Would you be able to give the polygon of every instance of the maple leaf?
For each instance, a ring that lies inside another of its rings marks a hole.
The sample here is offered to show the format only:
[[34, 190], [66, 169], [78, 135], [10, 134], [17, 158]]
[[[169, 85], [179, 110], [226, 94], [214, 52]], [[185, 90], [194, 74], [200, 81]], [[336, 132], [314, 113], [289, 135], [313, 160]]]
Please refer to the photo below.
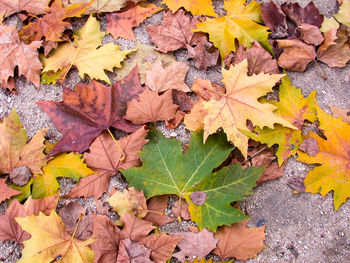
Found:
[[50, 1], [51, 0], [38, 0], [34, 1], [30, 0], [0, 0], [0, 10], [5, 11], [6, 16], [9, 16], [13, 14], [24, 10], [31, 14], [36, 15], [45, 13], [46, 8], [47, 8]]
[[228, 70], [223, 70], [223, 81], [226, 87], [226, 94], [220, 94], [220, 100], [213, 99], [203, 102], [203, 108], [207, 111], [203, 120], [204, 128], [204, 142], [210, 134], [215, 133], [219, 128], [223, 128], [229, 140], [233, 142], [236, 147], [241, 151], [244, 157], [247, 157], [248, 137], [240, 131], [248, 131], [246, 124], [247, 118], [255, 125], [261, 127], [266, 126], [272, 128], [274, 123], [278, 123], [295, 130], [294, 126], [285, 120], [273, 114], [273, 111], [278, 108], [270, 104], [263, 104], [258, 101], [259, 97], [264, 96], [267, 92], [271, 91], [274, 84], [284, 75], [278, 74], [271, 75], [262, 73], [248, 77], [247, 60], [245, 60]]
[[317, 142], [319, 150], [316, 156], [309, 156], [305, 153], [298, 153], [299, 156], [297, 160], [307, 163], [317, 163], [322, 164], [310, 171], [305, 179], [306, 192], [319, 193], [324, 196], [333, 189], [334, 193], [334, 204], [335, 210], [350, 197], [350, 182], [349, 178], [350, 174], [350, 139], [349, 135], [350, 131], [350, 125], [345, 123], [339, 118], [335, 118], [325, 112], [321, 108], [317, 107], [317, 115], [320, 122], [320, 129], [324, 130], [324, 134], [328, 139], [326, 140], [312, 133], [308, 138], [314, 138]]
[[137, 26], [147, 18], [163, 9], [152, 4], [146, 4], [136, 5], [130, 4], [121, 11], [117, 13], [108, 14], [106, 15], [107, 19], [107, 28], [106, 32], [111, 33], [114, 38], [122, 37], [131, 40], [136, 41], [132, 28]]
[[312, 122], [316, 121], [316, 112], [315, 101], [316, 91], [313, 92], [305, 99], [300, 89], [293, 86], [288, 76], [285, 76], [282, 80], [281, 84], [279, 87], [279, 102], [274, 102], [269, 102], [278, 107], [274, 114], [286, 120], [299, 129], [300, 130], [295, 130], [277, 125], [272, 129], [268, 127], [264, 127], [263, 129], [255, 128], [253, 132], [245, 132], [246, 135], [255, 140], [266, 144], [270, 147], [275, 144], [279, 145], [276, 155], [278, 158], [278, 162], [279, 166], [290, 156], [295, 154], [303, 140], [302, 134], [300, 129], [303, 125], [305, 120]]
[[349, 28], [350, 28], [350, 0], [343, 0], [343, 2], [339, 9], [337, 14], [334, 15], [334, 16], [337, 20], [338, 21]]
[[23, 129], [19, 119], [19, 117], [15, 109], [13, 109], [7, 118], [4, 119], [3, 123], [0, 123], [0, 174], [6, 174], [11, 172], [15, 168], [24, 166], [30, 169], [31, 173], [42, 173], [41, 168], [48, 161], [47, 157], [44, 153], [45, 146], [43, 143], [46, 130], [39, 130], [27, 144], [28, 138], [26, 135], [25, 129]]
[[[244, 215], [229, 205], [232, 201], [239, 200], [244, 198], [244, 194], [249, 193], [250, 188], [254, 186], [260, 175], [263, 169], [254, 169], [242, 171], [236, 166], [229, 167], [219, 171], [216, 176], [211, 174], [212, 169], [216, 167], [223, 162], [232, 148], [222, 136], [217, 135], [209, 137], [205, 145], [202, 144], [202, 133], [197, 134], [193, 133], [191, 137], [191, 142], [185, 154], [181, 153], [181, 144], [173, 138], [169, 140], [152, 130], [150, 133], [150, 142], [144, 146], [142, 151], [139, 154], [143, 162], [142, 167], [122, 170], [123, 175], [126, 177], [131, 186], [135, 186], [138, 189], [143, 189], [147, 198], [158, 195], [167, 194], [175, 194], [181, 197], [185, 197], [190, 206], [191, 218], [197, 223], [200, 228], [206, 227], [210, 229], [215, 230], [218, 225], [227, 224], [244, 219]], [[209, 196], [203, 205], [192, 205], [191, 194], [200, 190]], [[220, 203], [217, 202], [219, 194], [220, 196]], [[229, 188], [230, 194], [226, 195]], [[198, 183], [196, 187], [193, 186]]]
[[[126, 1], [124, 0], [95, 0], [92, 4], [85, 12], [87, 14], [96, 13], [109, 12], [113, 12], [118, 11], [124, 6]], [[90, 2], [90, 0], [64, 0], [65, 4], [65, 5], [72, 4], [86, 4]]]
[[317, 58], [331, 67], [345, 67], [348, 62], [349, 62], [350, 58], [350, 45], [348, 44], [350, 31], [345, 29], [341, 29], [337, 30], [337, 28], [333, 28], [326, 32], [324, 41], [317, 51]]
[[121, 192], [117, 191], [110, 197], [106, 199], [106, 203], [108, 201], [113, 208], [113, 210], [117, 212], [119, 216], [123, 216], [125, 213], [129, 213], [134, 215], [140, 218], [146, 217], [147, 211], [146, 199], [145, 197], [142, 190], [140, 191], [137, 190], [133, 187], [128, 188], [130, 189], [125, 189]]
[[175, 62], [170, 65], [164, 69], [161, 62], [158, 61], [153, 64], [151, 69], [146, 71], [146, 77], [145, 82], [149, 89], [153, 91], [158, 93], [166, 91], [172, 89], [181, 90], [179, 91], [189, 92], [191, 91], [188, 86], [184, 83], [185, 77], [187, 73], [189, 67], [186, 63], [182, 62]]
[[181, 9], [174, 14], [167, 12], [164, 16], [161, 25], [154, 25], [146, 28], [149, 35], [150, 35], [151, 39], [156, 45], [158, 50], [162, 52], [167, 52], [185, 48], [188, 50], [188, 58], [193, 58], [195, 61], [195, 66], [199, 69], [206, 69], [217, 64], [219, 53], [217, 49], [212, 50], [212, 43], [208, 42], [206, 34], [191, 31], [196, 28], [196, 24], [200, 21], [196, 18], [192, 18]]
[[297, 3], [282, 3], [281, 7], [283, 11], [289, 19], [290, 20], [298, 26], [304, 23], [317, 26], [318, 27], [320, 27], [323, 21], [323, 15], [321, 15], [318, 9], [315, 5], [314, 2], [310, 2], [308, 5], [303, 8]]
[[23, 241], [29, 239], [30, 235], [24, 231], [21, 227], [15, 220], [16, 217], [23, 217], [31, 215], [39, 215], [39, 212], [43, 212], [44, 214], [49, 215], [52, 209], [56, 208], [58, 200], [58, 195], [54, 195], [56, 196], [52, 196], [37, 200], [33, 200], [30, 196], [22, 206], [18, 200], [14, 199], [10, 204], [5, 214], [0, 216], [0, 240], [4, 241], [8, 240], [15, 241], [23, 246]]
[[152, 263], [155, 262], [150, 260], [151, 249], [150, 249], [146, 247], [142, 244], [138, 242], [134, 242], [132, 241], [128, 238], [121, 240], [118, 253], [117, 262], [121, 262], [130, 263], [137, 262]]
[[216, 244], [218, 243], [218, 239], [214, 238], [214, 234], [206, 229], [204, 229], [198, 233], [186, 232], [182, 232], [172, 233], [172, 235], [178, 237], [184, 238], [178, 243], [178, 247], [181, 249], [180, 252], [174, 253], [173, 256], [177, 258], [180, 262], [184, 262], [186, 258], [192, 259], [196, 257], [199, 259], [203, 258], [209, 254], [212, 250], [216, 248]]
[[108, 218], [105, 216], [98, 215], [94, 215], [94, 224], [93, 237], [95, 241], [91, 244], [91, 248], [93, 249], [95, 254], [95, 258], [94, 262], [103, 263], [116, 262], [118, 254], [120, 229]]
[[345, 123], [350, 124], [350, 111], [349, 109], [345, 109], [330, 105], [328, 106], [331, 108], [332, 114], [334, 118], [339, 118], [340, 116]]
[[31, 81], [36, 87], [40, 87], [40, 79], [39, 75], [42, 68], [42, 65], [38, 58], [38, 53], [37, 49], [41, 46], [41, 41], [34, 41], [28, 45], [27, 45], [20, 41], [17, 30], [13, 27], [0, 24], [0, 56], [2, 68], [0, 72], [0, 82], [7, 82], [10, 77], [14, 77], [15, 68], [18, 68], [18, 75], [22, 75], [26, 77], [28, 81]]
[[225, 93], [225, 89], [218, 84], [212, 83], [208, 80], [204, 80], [196, 78], [191, 89], [197, 95], [198, 99], [197, 103], [193, 106], [190, 113], [185, 115], [184, 120], [185, 125], [186, 123], [186, 128], [192, 131], [201, 131], [204, 127], [203, 120], [206, 114], [206, 110], [204, 109], [203, 102], [208, 101], [212, 98], [218, 100], [221, 98], [221, 94]]
[[138, 218], [128, 213], [125, 213], [121, 218], [124, 224], [124, 226], [121, 232], [120, 231], [120, 236], [121, 240], [124, 239], [128, 238], [132, 240], [133, 241], [139, 241], [144, 239], [149, 233], [151, 231], [155, 229], [151, 222], [148, 222], [144, 220]]
[[[73, 65], [78, 68], [80, 77], [83, 78], [85, 73], [91, 78], [107, 81], [107, 83], [112, 83], [104, 71], [105, 70], [113, 71], [113, 67], [121, 67], [121, 62], [125, 59], [126, 55], [136, 50], [127, 50], [121, 51], [119, 46], [111, 43], [101, 46], [101, 41], [105, 34], [106, 33], [100, 31], [100, 26], [98, 21], [91, 15], [88, 20], [82, 28], [76, 32], [76, 37], [74, 38], [74, 42], [70, 42], [62, 44], [55, 50], [54, 50], [49, 58], [44, 58], [43, 61], [44, 67], [43, 72], [52, 71], [57, 71], [63, 68], [64, 72], [64, 77]], [[70, 57], [66, 55], [70, 53]]]
[[126, 108], [126, 102], [130, 100], [143, 90], [139, 82], [138, 77], [137, 68], [135, 68], [126, 79], [111, 86], [107, 86], [95, 81], [86, 85], [80, 84], [76, 85], [75, 90], [65, 89], [62, 102], [48, 101], [41, 101], [36, 103], [50, 116], [53, 123], [62, 134], [63, 138], [58, 142], [50, 153], [52, 155], [66, 151], [77, 151], [82, 152], [88, 149], [92, 141], [101, 134], [103, 130], [106, 130], [112, 127], [129, 132], [135, 131], [138, 127], [123, 119]]
[[265, 225], [257, 228], [247, 228], [248, 219], [240, 222], [235, 223], [230, 226], [224, 226], [219, 229], [215, 234], [215, 238], [219, 239], [218, 243], [217, 248], [214, 249], [213, 253], [218, 255], [223, 259], [230, 257], [233, 257], [239, 260], [247, 260], [251, 258], [256, 257], [258, 253], [265, 249], [267, 247], [263, 243], [265, 239]]
[[[279, 74], [280, 72], [275, 58], [274, 60], [270, 53], [269, 53], [256, 41], [254, 41], [251, 48], [247, 50], [244, 46], [240, 45], [232, 62], [233, 65], [237, 64], [241, 62], [247, 58], [248, 64], [248, 75], [258, 74], [262, 72], [266, 74]], [[229, 60], [227, 64], [225, 60], [226, 67], [228, 67], [231, 63]]]
[[297, 3], [283, 3], [280, 7], [271, 1], [266, 3], [262, 3], [261, 14], [265, 24], [267, 26], [271, 29], [273, 38], [281, 39], [282, 38], [298, 38], [300, 34], [299, 30], [297, 27], [303, 25], [301, 24], [306, 24], [314, 26], [318, 28], [320, 27], [323, 21], [323, 15], [321, 15], [319, 11], [312, 1], [306, 6], [302, 7]]
[[122, 68], [118, 68], [114, 71], [117, 75], [116, 80], [119, 81], [125, 78], [131, 71], [136, 65], [138, 66], [140, 81], [143, 84], [145, 81], [146, 70], [151, 70], [152, 64], [157, 61], [161, 61], [162, 65], [166, 67], [175, 62], [175, 56], [170, 52], [165, 54], [155, 50], [153, 46], [143, 44], [137, 41], [135, 47], [136, 51], [128, 55], [128, 59], [122, 62]]
[[287, 75], [282, 80], [279, 89], [279, 101], [277, 102], [271, 101], [271, 103], [278, 107], [278, 108], [274, 113], [279, 116], [291, 123], [296, 127], [300, 129], [304, 123], [305, 120], [312, 122], [316, 121], [316, 108], [315, 104], [316, 98], [316, 90], [312, 92], [305, 98], [300, 89], [298, 89], [292, 85], [291, 81]]
[[227, 11], [227, 16], [216, 18], [207, 18], [204, 22], [197, 24], [197, 29], [193, 30], [196, 32], [205, 32], [209, 34], [209, 39], [220, 51], [221, 57], [224, 58], [232, 51], [236, 51], [235, 43], [235, 39], [238, 39], [240, 44], [251, 48], [251, 42], [258, 40], [264, 48], [272, 52], [272, 49], [268, 41], [267, 36], [268, 36], [267, 27], [259, 25], [258, 23], [262, 22], [260, 14], [260, 5], [255, 0], [245, 6], [245, 0], [230, 0], [224, 2], [225, 8]]
[[303, 72], [311, 61], [315, 61], [316, 55], [315, 47], [313, 45], [309, 45], [299, 40], [295, 40], [277, 40], [279, 48], [283, 48], [283, 53], [279, 56], [278, 60], [278, 64], [285, 69], [296, 71]]
[[168, 8], [174, 12], [178, 10], [178, 9], [182, 7], [193, 14], [195, 16], [203, 16], [201, 15], [208, 16], [212, 16], [216, 17], [217, 15], [214, 10], [212, 5], [212, 1], [210, 0], [195, 0], [189, 1], [169, 0], [163, 0], [163, 3], [167, 5]]
[[37, 199], [42, 198], [56, 194], [59, 188], [59, 185], [57, 181], [57, 177], [68, 177], [78, 181], [81, 177], [85, 177], [95, 172], [88, 168], [81, 158], [81, 154], [68, 153], [62, 153], [47, 163], [47, 165], [43, 167], [43, 175], [34, 174], [33, 176], [34, 178], [32, 182], [32, 194], [33, 198]]
[[29, 43], [36, 40], [41, 40], [44, 36], [46, 41], [63, 41], [62, 36], [63, 32], [67, 29], [72, 29], [72, 25], [68, 22], [63, 20], [69, 17], [80, 17], [81, 15], [86, 9], [89, 5], [73, 5], [64, 9], [61, 0], [55, 0], [50, 7], [46, 9], [47, 14], [43, 17], [36, 20], [23, 27], [20, 33], [20, 37]]
[[[144, 139], [148, 131], [143, 127], [128, 136], [118, 140], [119, 147], [110, 135], [105, 132], [96, 138], [89, 148], [90, 152], [84, 154], [84, 158], [88, 166], [97, 172], [97, 173], [81, 179], [78, 185], [74, 188], [71, 191], [67, 196], [72, 198], [84, 196], [86, 198], [92, 196], [96, 199], [102, 196], [103, 193], [107, 191], [110, 179], [113, 175], [117, 174], [118, 170], [121, 168], [127, 169], [141, 164], [138, 154], [144, 144], [149, 140]], [[122, 154], [125, 154], [125, 160], [121, 161]]]
[[2, 179], [1, 177], [0, 182], [0, 202], [2, 202], [6, 200], [7, 199], [11, 198], [12, 196], [20, 194], [20, 192], [7, 186], [6, 181], [6, 179]]
[[21, 218], [16, 218], [16, 220], [25, 231], [31, 234], [31, 238], [23, 242], [24, 244], [24, 248], [22, 252], [23, 255], [19, 262], [41, 262], [54, 261], [59, 255], [62, 262], [81, 262], [92, 263], [94, 259], [94, 253], [90, 248], [86, 247], [94, 241], [91, 238], [85, 241], [78, 240], [66, 233], [64, 224], [60, 218], [54, 210], [52, 210], [50, 215], [46, 216], [40, 212], [38, 216], [33, 215]]
[[166, 91], [163, 95], [158, 95], [158, 92], [153, 92], [146, 88], [138, 97], [127, 103], [127, 109], [126, 114], [124, 118], [130, 121], [135, 124], [144, 124], [149, 122], [153, 122], [164, 120], [169, 120], [175, 117], [176, 109], [177, 111], [178, 106], [173, 103], [171, 90]]
[[151, 259], [155, 262], [165, 262], [170, 258], [171, 258], [173, 252], [176, 246], [181, 239], [182, 238], [175, 237], [171, 235], [167, 235], [164, 233], [160, 233], [162, 234], [152, 234], [141, 240], [141, 243], [145, 245], [147, 248], [151, 249]]

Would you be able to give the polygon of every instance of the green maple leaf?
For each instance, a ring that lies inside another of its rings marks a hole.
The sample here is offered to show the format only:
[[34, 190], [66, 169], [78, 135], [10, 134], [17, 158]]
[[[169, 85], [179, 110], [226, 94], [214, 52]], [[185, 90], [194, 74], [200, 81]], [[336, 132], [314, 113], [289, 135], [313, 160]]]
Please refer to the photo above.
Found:
[[[230, 206], [231, 202], [243, 199], [246, 194], [250, 193], [251, 188], [254, 187], [261, 174], [263, 169], [259, 168], [254, 168], [243, 170], [238, 165], [224, 168], [213, 174], [212, 170], [223, 162], [233, 148], [226, 140], [222, 134], [217, 134], [209, 137], [203, 146], [203, 133], [192, 133], [190, 145], [184, 155], [181, 150], [181, 143], [174, 139], [167, 139], [162, 135], [151, 129], [149, 143], [143, 147], [143, 149], [139, 154], [143, 164], [140, 167], [122, 170], [123, 175], [126, 177], [130, 185], [143, 190], [147, 198], [158, 195], [167, 194], [175, 194], [180, 197], [184, 197], [189, 204], [191, 216], [201, 229], [205, 227], [214, 231], [219, 226], [224, 224], [229, 225], [234, 222], [240, 221], [247, 218], [241, 211]], [[194, 204], [191, 198], [194, 192], [206, 197], [204, 203], [200, 205]]]

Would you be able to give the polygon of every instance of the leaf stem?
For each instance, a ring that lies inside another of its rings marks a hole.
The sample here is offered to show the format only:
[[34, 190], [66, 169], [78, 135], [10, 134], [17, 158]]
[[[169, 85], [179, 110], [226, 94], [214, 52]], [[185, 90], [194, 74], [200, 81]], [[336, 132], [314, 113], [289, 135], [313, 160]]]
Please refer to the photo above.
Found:
[[258, 151], [254, 153], [254, 154], [250, 156], [245, 160], [242, 162], [240, 163], [243, 164], [247, 162], [247, 161], [251, 161], [252, 159], [253, 158], [257, 155], [269, 147], [267, 146], [264, 147]]
[[313, 59], [313, 60], [316, 64], [321, 74], [325, 81], [326, 79], [327, 81], [327, 77], [324, 73], [318, 62], [317, 63], [316, 59]]
[[180, 223], [182, 221], [181, 216], [181, 204], [182, 198], [180, 194], [179, 201], [179, 215], [177, 219]]
[[120, 158], [120, 162], [123, 162], [125, 159], [125, 154], [122, 148], [118, 142], [114, 137], [112, 133], [109, 128], [107, 130], [110, 135], [114, 141], [117, 147], [121, 152], [121, 154], [122, 154]]
[[146, 209], [144, 209], [142, 210], [148, 213], [153, 213], [161, 215], [165, 215], [165, 213], [164, 212], [160, 212]]
[[78, 221], [72, 236], [71, 239], [73, 239], [75, 235], [78, 228], [80, 222], [83, 216], [83, 214], [80, 214]]

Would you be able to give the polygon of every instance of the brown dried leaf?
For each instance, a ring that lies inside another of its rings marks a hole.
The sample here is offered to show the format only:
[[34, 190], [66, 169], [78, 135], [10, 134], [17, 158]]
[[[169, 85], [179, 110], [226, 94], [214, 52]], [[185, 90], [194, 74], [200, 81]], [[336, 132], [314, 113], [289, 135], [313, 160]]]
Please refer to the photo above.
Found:
[[20, 194], [22, 192], [13, 189], [7, 186], [6, 182], [5, 184], [6, 179], [0, 178], [0, 202], [2, 202], [6, 200], [7, 199], [11, 198], [12, 196]]
[[299, 40], [277, 40], [279, 47], [284, 49], [283, 53], [278, 57], [278, 63], [282, 68], [295, 71], [303, 72], [311, 61], [315, 61], [316, 55], [315, 47], [311, 45], [308, 45]]
[[161, 226], [174, 221], [177, 219], [173, 218], [172, 218], [166, 215], [160, 214], [159, 213], [164, 213], [164, 211], [167, 207], [169, 198], [169, 195], [159, 195], [161, 196], [156, 196], [149, 199], [147, 203], [148, 209], [150, 211], [154, 211], [158, 213], [156, 213], [149, 212], [144, 219], [157, 225]]
[[14, 77], [14, 73], [16, 66], [18, 69], [18, 75], [23, 75], [38, 88], [40, 87], [40, 72], [42, 68], [42, 65], [38, 57], [38, 53], [37, 49], [41, 46], [41, 41], [34, 41], [28, 45], [27, 45], [20, 41], [16, 28], [0, 24], [0, 59], [2, 62], [2, 69], [0, 72], [0, 84], [8, 81], [9, 77]]
[[151, 249], [150, 249], [146, 247], [142, 244], [138, 242], [134, 242], [132, 241], [128, 238], [121, 240], [119, 247], [117, 261], [119, 263], [150, 263], [155, 261], [150, 260]]
[[51, 0], [34, 0], [36, 1], [30, 0], [0, 0], [0, 10], [5, 11], [7, 17], [13, 14], [18, 12], [25, 11], [33, 15], [44, 14], [46, 9], [47, 8], [50, 1]]
[[169, 120], [165, 121], [165, 124], [168, 129], [175, 129], [179, 126], [183, 119], [185, 115], [185, 112], [181, 111], [178, 110], [175, 115], [175, 117]]
[[103, 131], [111, 127], [123, 130], [127, 132], [134, 132], [138, 127], [127, 121], [123, 117], [125, 113], [125, 108], [126, 102], [139, 94], [143, 89], [140, 84], [138, 75], [137, 66], [134, 69], [123, 81], [117, 82], [112, 86], [106, 86], [96, 81], [89, 84], [78, 84], [73, 92], [71, 89], [64, 89], [63, 102], [49, 101], [41, 101], [37, 103], [50, 117], [54, 124], [63, 135], [62, 139], [58, 142], [50, 153], [52, 155], [66, 151], [76, 151], [83, 152], [88, 149], [93, 140], [99, 136]]
[[248, 75], [258, 74], [262, 72], [266, 74], [279, 74], [280, 72], [277, 63], [276, 59], [275, 59], [256, 41], [254, 41], [251, 48], [247, 50], [244, 46], [240, 45], [237, 51], [236, 56], [232, 63], [234, 65], [239, 63], [246, 59], [247, 59], [248, 63]]
[[179, 201], [179, 200], [176, 201], [172, 209], [172, 214], [177, 217], [181, 216], [184, 220], [191, 220], [191, 216], [189, 211], [188, 208], [188, 204], [183, 198], [181, 202], [181, 206], [180, 208]]
[[172, 255], [173, 252], [177, 244], [181, 239], [181, 238], [176, 237], [169, 235], [164, 234], [166, 233], [163, 233], [159, 234], [153, 234], [140, 241], [143, 244], [148, 248], [151, 249], [151, 259], [158, 263], [166, 262]]
[[181, 9], [172, 15], [172, 11], [168, 11], [164, 16], [161, 25], [156, 25], [148, 27], [146, 29], [151, 38], [152, 42], [156, 44], [158, 50], [165, 53], [183, 48], [187, 48], [190, 54], [195, 54], [193, 49], [190, 44], [195, 33], [191, 30], [196, 28], [196, 24], [200, 21], [196, 18], [192, 18]]
[[148, 234], [151, 231], [156, 228], [151, 224], [153, 223], [138, 218], [128, 213], [125, 213], [121, 218], [124, 224], [124, 227], [120, 233], [120, 239], [124, 239], [129, 238], [133, 241], [139, 241], [145, 238]]
[[137, 5], [133, 4], [129, 4], [129, 5], [119, 12], [108, 14], [106, 15], [107, 19], [107, 28], [106, 32], [111, 34], [116, 39], [120, 37], [131, 40], [136, 41], [132, 28], [138, 26], [142, 21], [163, 9], [152, 4], [143, 4]]
[[263, 243], [265, 239], [265, 226], [257, 228], [247, 228], [246, 226], [249, 220], [246, 220], [232, 224], [230, 227], [226, 226], [220, 227], [220, 229], [215, 233], [215, 237], [219, 239], [217, 247], [212, 253], [219, 255], [223, 259], [229, 257], [233, 257], [239, 260], [247, 260], [251, 258], [256, 257], [258, 253], [265, 249], [266, 247]]
[[317, 46], [321, 44], [322, 43], [324, 39], [319, 27], [316, 26], [303, 23], [298, 27], [300, 31], [301, 34], [300, 39], [304, 41], [305, 43]]
[[162, 95], [158, 95], [158, 92], [153, 92], [147, 88], [138, 97], [127, 103], [127, 110], [126, 114], [124, 118], [130, 121], [135, 124], [144, 124], [150, 122], [154, 122], [162, 120], [169, 120], [175, 117], [176, 111], [178, 106], [173, 104], [172, 97], [172, 92], [169, 90]]
[[325, 16], [321, 15], [318, 9], [315, 5], [314, 2], [311, 1], [307, 6], [303, 8], [297, 3], [282, 3], [281, 7], [283, 11], [291, 21], [292, 21], [298, 26], [304, 23], [316, 26], [319, 28], [321, 27], [324, 17]]
[[120, 231], [118, 227], [108, 218], [106, 216], [94, 215], [94, 224], [93, 237], [95, 240], [95, 242], [91, 244], [91, 248], [95, 251], [95, 258], [94, 263], [105, 263], [116, 262], [117, 258], [117, 253], [119, 248], [119, 244], [120, 238], [119, 240]]
[[[140, 129], [128, 136], [118, 140], [119, 148], [116, 143], [107, 132], [104, 132], [91, 144], [89, 153], [85, 153], [84, 156], [87, 165], [97, 173], [81, 179], [78, 185], [72, 189], [70, 193], [66, 196], [73, 198], [82, 196], [86, 198], [94, 196], [95, 200], [102, 196], [103, 193], [107, 191], [110, 179], [115, 174], [117, 174], [118, 170], [122, 168], [125, 169], [137, 166], [141, 164], [138, 154], [144, 144], [146, 144], [148, 140], [144, 139], [148, 131], [143, 126]], [[125, 160], [121, 162], [121, 158], [123, 153], [125, 154]]]
[[196, 257], [199, 259], [203, 258], [209, 254], [213, 249], [215, 249], [217, 244], [219, 240], [214, 237], [214, 233], [205, 229], [204, 229], [198, 233], [186, 232], [182, 232], [172, 233], [173, 236], [180, 237], [184, 237], [180, 242], [179, 240], [178, 247], [182, 250], [172, 255], [180, 261], [183, 262], [187, 259], [191, 260]]
[[350, 109], [345, 109], [330, 105], [330, 106], [332, 113], [333, 117], [337, 118], [341, 117], [343, 120], [345, 122], [349, 124], [350, 124]]
[[334, 28], [326, 32], [324, 41], [317, 51], [317, 56], [318, 60], [323, 62], [327, 64], [328, 66], [333, 67], [345, 67], [350, 59], [350, 34], [348, 30], [342, 29], [336, 30], [338, 29]]
[[46, 9], [46, 15], [31, 22], [28, 25], [24, 26], [20, 33], [20, 38], [26, 42], [24, 43], [29, 43], [33, 41], [40, 41], [44, 36], [46, 41], [50, 41], [55, 42], [65, 40], [62, 37], [64, 31], [68, 29], [72, 29], [72, 25], [68, 22], [63, 20], [70, 17], [80, 17], [87, 8], [88, 8], [89, 4], [85, 5], [76, 5], [65, 8], [64, 9], [61, 0], [55, 0], [50, 7]]
[[189, 67], [186, 63], [182, 62], [175, 62], [170, 65], [164, 69], [160, 61], [156, 61], [152, 66], [151, 70], [146, 70], [146, 78], [145, 83], [152, 91], [157, 92], [162, 92], [173, 89], [179, 90], [185, 92], [189, 92], [191, 91], [188, 86], [184, 83], [185, 77], [187, 73]]
[[172, 92], [172, 97], [175, 104], [179, 105], [179, 110], [185, 112], [186, 112], [192, 109], [193, 106], [196, 102], [189, 96], [185, 93], [185, 92], [173, 89]]
[[271, 1], [269, 2], [265, 2], [261, 4], [261, 14], [265, 25], [270, 28], [273, 33], [277, 33], [281, 35], [279, 36], [284, 36], [288, 35], [287, 31], [288, 27], [286, 19], [286, 16], [280, 7], [273, 2]]
[[307, 137], [299, 146], [298, 149], [306, 153], [310, 156], [315, 156], [317, 155], [319, 151], [319, 147], [318, 143], [316, 139], [311, 137]]

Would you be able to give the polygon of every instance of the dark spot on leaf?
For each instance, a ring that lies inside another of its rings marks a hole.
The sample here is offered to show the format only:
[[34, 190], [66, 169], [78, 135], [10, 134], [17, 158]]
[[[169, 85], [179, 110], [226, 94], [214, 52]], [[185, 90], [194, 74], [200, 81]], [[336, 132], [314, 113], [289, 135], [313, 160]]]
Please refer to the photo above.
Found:
[[197, 205], [201, 205], [205, 203], [207, 195], [206, 193], [202, 192], [195, 192], [191, 194], [190, 198], [193, 203]]

